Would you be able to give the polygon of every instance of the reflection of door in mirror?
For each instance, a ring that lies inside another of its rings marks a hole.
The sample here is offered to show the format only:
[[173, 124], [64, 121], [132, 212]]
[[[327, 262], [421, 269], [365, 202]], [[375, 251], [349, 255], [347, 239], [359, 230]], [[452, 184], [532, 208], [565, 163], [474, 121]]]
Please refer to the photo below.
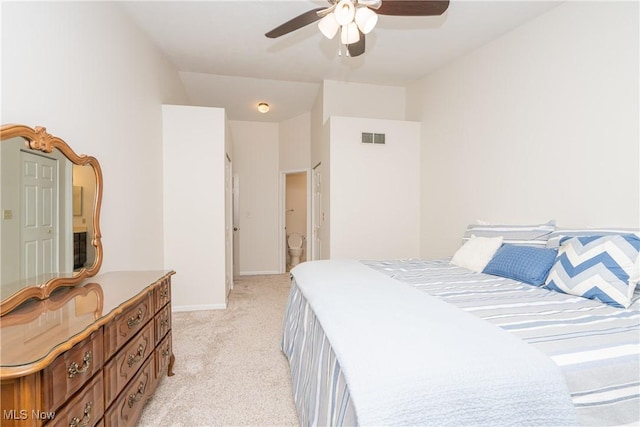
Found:
[[57, 159], [48, 156], [20, 150], [21, 168], [20, 204], [19, 209], [20, 215], [20, 252], [19, 257], [21, 278], [36, 277], [57, 272], [56, 266], [59, 253], [57, 249], [58, 231], [57, 211], [58, 189]]
[[95, 174], [92, 168], [87, 166], [73, 165], [73, 188], [80, 187], [82, 196], [79, 201], [80, 204], [79, 215], [73, 215], [74, 253], [74, 259], [80, 262], [74, 262], [75, 269], [91, 266], [95, 259], [95, 246], [88, 244], [93, 238], [93, 203], [96, 197]]
[[1, 283], [21, 282], [38, 277], [44, 277], [73, 271], [73, 247], [71, 214], [72, 196], [71, 192], [72, 178], [72, 163], [56, 149], [51, 153], [41, 153], [25, 149], [24, 139], [16, 137], [2, 143], [0, 157], [0, 162], [2, 171], [0, 191], [2, 210], [2, 220], [0, 224], [0, 234], [2, 238], [0, 257]]

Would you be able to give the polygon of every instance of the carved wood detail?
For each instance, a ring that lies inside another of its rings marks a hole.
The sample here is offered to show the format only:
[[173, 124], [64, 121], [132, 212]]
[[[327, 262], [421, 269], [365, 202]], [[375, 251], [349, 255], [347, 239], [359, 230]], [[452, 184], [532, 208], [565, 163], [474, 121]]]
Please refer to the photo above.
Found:
[[99, 272], [103, 259], [103, 250], [101, 241], [100, 220], [100, 213], [102, 200], [103, 176], [99, 162], [95, 157], [86, 155], [79, 155], [62, 139], [48, 133], [45, 127], [37, 126], [33, 128], [24, 125], [14, 124], [8, 124], [0, 126], [0, 141], [16, 137], [20, 137], [24, 139], [27, 148], [47, 153], [51, 153], [56, 148], [74, 164], [82, 166], [89, 166], [93, 168], [96, 180], [95, 197], [93, 211], [93, 237], [91, 243], [94, 247], [95, 257], [93, 265], [87, 268], [83, 268], [72, 276], [44, 278], [42, 282], [24, 288], [0, 301], [0, 316], [4, 315], [29, 299], [34, 298], [42, 300], [47, 298], [58, 288], [64, 286], [72, 286], [89, 277], [95, 276]]

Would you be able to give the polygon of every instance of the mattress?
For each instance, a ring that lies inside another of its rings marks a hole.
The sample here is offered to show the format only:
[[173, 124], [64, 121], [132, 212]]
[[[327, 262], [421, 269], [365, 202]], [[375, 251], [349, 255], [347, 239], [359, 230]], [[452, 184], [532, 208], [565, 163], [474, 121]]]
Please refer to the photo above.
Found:
[[[621, 425], [638, 423], [640, 403], [639, 337], [640, 297], [636, 294], [630, 309], [614, 308], [599, 302], [546, 290], [505, 278], [478, 273], [450, 265], [448, 260], [395, 260], [391, 261], [363, 261], [362, 264], [403, 284], [428, 294], [509, 332], [548, 356], [562, 370], [580, 425]], [[302, 425], [355, 425], [359, 423], [358, 414], [339, 360], [320, 323], [297, 285], [294, 269], [293, 284], [283, 330], [283, 351], [290, 360], [296, 403]], [[297, 338], [301, 322], [305, 323], [304, 339]]]

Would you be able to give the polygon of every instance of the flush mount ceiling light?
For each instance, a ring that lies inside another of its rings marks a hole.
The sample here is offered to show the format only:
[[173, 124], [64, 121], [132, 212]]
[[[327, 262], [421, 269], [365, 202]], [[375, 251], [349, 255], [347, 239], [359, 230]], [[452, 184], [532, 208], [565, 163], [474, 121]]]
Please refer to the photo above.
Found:
[[261, 103], [258, 103], [257, 108], [259, 112], [264, 114], [269, 112], [270, 111], [270, 107], [268, 103], [263, 102], [259, 102]]
[[370, 33], [376, 25], [379, 15], [410, 16], [435, 16], [442, 15], [448, 8], [450, 0], [327, 0], [330, 7], [313, 9], [294, 18], [266, 33], [266, 37], [276, 38], [289, 33], [319, 20], [318, 26], [321, 33], [329, 39], [333, 39], [340, 29], [340, 41], [346, 48], [347, 55], [353, 57], [364, 54], [365, 48], [365, 35]]

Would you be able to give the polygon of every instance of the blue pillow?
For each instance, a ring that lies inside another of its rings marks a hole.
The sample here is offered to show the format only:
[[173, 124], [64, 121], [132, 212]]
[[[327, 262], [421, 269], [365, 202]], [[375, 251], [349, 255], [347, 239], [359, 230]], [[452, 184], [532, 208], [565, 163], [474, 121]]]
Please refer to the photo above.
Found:
[[538, 286], [543, 284], [556, 258], [557, 250], [553, 249], [528, 246], [523, 246], [508, 244], [504, 244], [495, 254], [483, 271], [483, 273], [509, 278], [533, 285]]
[[597, 300], [615, 307], [627, 308], [631, 305], [634, 291], [640, 278], [640, 238], [633, 234], [623, 234], [621, 235], [600, 235], [565, 238], [561, 240], [557, 259], [548, 276], [546, 287], [553, 290], [569, 294]]

